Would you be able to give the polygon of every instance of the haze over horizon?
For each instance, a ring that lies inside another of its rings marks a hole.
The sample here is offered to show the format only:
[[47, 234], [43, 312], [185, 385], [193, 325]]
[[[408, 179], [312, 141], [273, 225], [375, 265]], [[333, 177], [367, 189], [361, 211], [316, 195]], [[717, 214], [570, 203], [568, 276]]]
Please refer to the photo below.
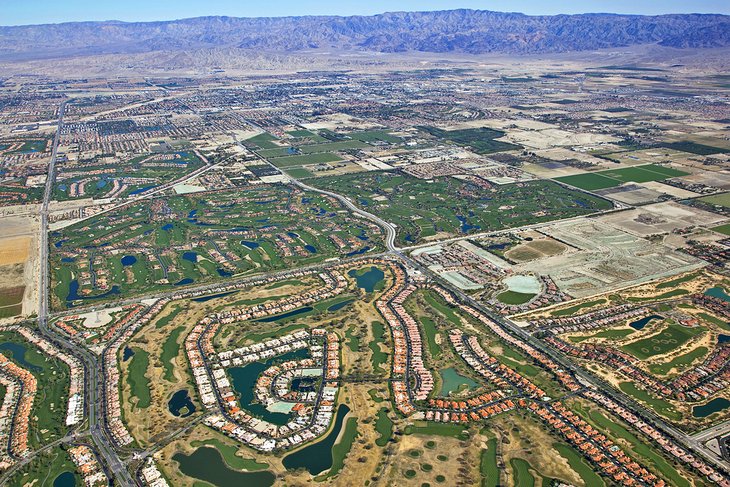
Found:
[[671, 0], [660, 3], [642, 0], [632, 1], [628, 0], [608, 1], [601, 0], [579, 1], [575, 0], [563, 1], [558, 4], [534, 0], [509, 1], [503, 0], [494, 1], [464, 0], [447, 4], [434, 0], [419, 1], [409, 0], [386, 1], [378, 0], [356, 5], [330, 0], [315, 2], [284, 0], [253, 5], [243, 4], [234, 0], [216, 0], [207, 2], [162, 0], [152, 3], [141, 0], [131, 0], [121, 3], [96, 2], [88, 0], [73, 0], [62, 2], [54, 2], [50, 0], [39, 0], [32, 2], [3, 2], [3, 18], [0, 22], [2, 26], [30, 25], [71, 22], [100, 21], [142, 22], [176, 20], [204, 16], [259, 17], [276, 17], [314, 15], [373, 15], [385, 12], [404, 11], [430, 11], [462, 8], [506, 12], [517, 12], [529, 15], [547, 15], [597, 13], [652, 15], [692, 13], [730, 14], [730, 3], [716, 0], [705, 0], [689, 3], [678, 0]]

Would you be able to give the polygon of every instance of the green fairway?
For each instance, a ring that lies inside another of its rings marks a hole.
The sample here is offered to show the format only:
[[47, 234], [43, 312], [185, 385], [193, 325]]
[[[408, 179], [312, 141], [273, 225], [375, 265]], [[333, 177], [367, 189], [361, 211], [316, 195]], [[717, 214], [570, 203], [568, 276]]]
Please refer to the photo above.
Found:
[[667, 353], [681, 346], [693, 337], [707, 330], [702, 327], [689, 328], [675, 323], [670, 323], [667, 327], [655, 334], [643, 339], [628, 344], [620, 347], [625, 351], [642, 360], [658, 355]]
[[498, 465], [497, 450], [497, 438], [490, 438], [487, 443], [487, 448], [481, 451], [480, 470], [482, 478], [481, 487], [498, 487], [500, 484], [500, 469]]
[[423, 421], [417, 421], [412, 425], [408, 425], [404, 430], [404, 434], [446, 436], [457, 438], [460, 438], [467, 434], [467, 429], [464, 425], [445, 423], [430, 423]]
[[569, 185], [586, 190], [597, 190], [615, 187], [628, 182], [642, 183], [653, 181], [661, 181], [668, 178], [688, 175], [690, 173], [663, 166], [651, 164], [645, 165], [593, 172], [555, 178], [553, 179]]
[[488, 189], [452, 177], [441, 177], [428, 181], [396, 172], [371, 172], [319, 178], [311, 183], [319, 188], [346, 195], [360, 207], [396, 224], [398, 232], [397, 244], [410, 245], [422, 242], [426, 236], [441, 232], [453, 235], [460, 235], [515, 227], [593, 213], [611, 208], [612, 204], [603, 199], [563, 187], [551, 181], [535, 181], [496, 186]]
[[636, 331], [629, 328], [621, 328], [619, 329], [610, 329], [601, 331], [591, 335], [583, 336], [572, 336], [568, 338], [573, 342], [577, 343], [585, 340], [591, 338], [618, 338], [616, 339], [624, 338], [630, 335]]
[[5, 357], [18, 366], [30, 372], [36, 380], [37, 391], [34, 398], [30, 419], [28, 442], [31, 448], [36, 449], [63, 436], [67, 430], [65, 423], [65, 416], [67, 407], [70, 370], [67, 365], [58, 359], [50, 357], [19, 334], [12, 331], [0, 331], [0, 351]]
[[558, 310], [552, 311], [550, 316], [559, 317], [570, 316], [574, 314], [583, 309], [588, 308], [602, 304], [606, 303], [605, 299], [601, 298], [601, 299], [580, 303], [574, 306]]
[[504, 132], [487, 128], [480, 128], [457, 130], [444, 130], [433, 127], [419, 126], [419, 129], [435, 137], [440, 140], [450, 141], [461, 146], [467, 147], [476, 153], [482, 155], [491, 153], [521, 149], [521, 146], [497, 140], [505, 135]]
[[246, 274], [294, 267], [320, 262], [329, 258], [364, 254], [381, 246], [380, 230], [371, 224], [344, 211], [338, 202], [322, 195], [306, 192], [287, 185], [245, 186], [234, 191], [169, 197], [156, 206], [141, 201], [51, 233], [51, 263], [54, 307], [64, 308], [124, 297], [140, 293], [170, 292], [179, 286], [225, 279]]
[[646, 391], [637, 387], [633, 382], [621, 382], [619, 385], [620, 389], [625, 393], [634, 398], [649, 405], [653, 411], [669, 419], [677, 421], [682, 419], [682, 415], [676, 410], [672, 404], [664, 400], [658, 398]]
[[514, 487], [533, 487], [535, 484], [535, 479], [530, 471], [531, 467], [530, 463], [523, 459], [519, 458], [513, 458], [510, 462], [514, 477]]
[[377, 373], [383, 372], [382, 364], [383, 365], [387, 363], [388, 356], [386, 352], [383, 352], [379, 344], [384, 343], [385, 331], [385, 326], [382, 322], [374, 321], [371, 324], [373, 336], [374, 339], [370, 342], [368, 346], [372, 352], [372, 356], [371, 360], [373, 371]]
[[699, 347], [685, 354], [680, 355], [668, 362], [663, 364], [650, 364], [649, 369], [653, 374], [662, 375], [668, 374], [673, 368], [677, 368], [681, 369], [686, 366], [706, 355], [709, 350], [705, 347]]
[[581, 478], [585, 483], [586, 486], [598, 486], [596, 487], [605, 486], [605, 482], [594, 470], [590, 465], [586, 463], [582, 456], [574, 449], [562, 443], [554, 443], [553, 446], [568, 462], [570, 466]]
[[591, 410], [589, 414], [590, 421], [602, 431], [605, 431], [609, 436], [622, 439], [630, 445], [630, 449], [637, 455], [645, 460], [651, 468], [654, 468], [664, 479], [674, 483], [678, 487], [691, 487], [690, 482], [683, 477], [666, 459], [644, 441], [640, 440], [631, 432], [616, 421], [612, 420], [595, 410]]
[[282, 168], [288, 168], [294, 166], [299, 166], [307, 164], [320, 164], [334, 162], [338, 162], [342, 160], [342, 158], [336, 154], [327, 152], [320, 153], [316, 153], [297, 155], [273, 158], [269, 160], [277, 167]]
[[437, 335], [436, 325], [433, 320], [427, 317], [421, 317], [420, 319], [430, 357], [435, 361], [439, 360], [441, 355], [441, 351], [439, 346], [436, 341], [436, 333]]
[[42, 451], [32, 458], [29, 463], [22, 466], [8, 477], [4, 485], [8, 487], [25, 487], [29, 486], [42, 487], [61, 487], [69, 484], [64, 484], [55, 480], [63, 473], [69, 473], [68, 477], [74, 481], [76, 486], [84, 485], [75, 465], [64, 447], [58, 445], [48, 450]]
[[145, 409], [150, 406], [151, 402], [150, 384], [149, 380], [146, 376], [147, 370], [149, 366], [149, 353], [146, 351], [137, 347], [132, 347], [134, 354], [130, 360], [128, 371], [127, 382], [130, 386], [131, 396], [137, 399], [134, 407], [140, 409]]
[[344, 430], [341, 434], [339, 442], [332, 446], [332, 465], [326, 475], [317, 478], [324, 479], [333, 477], [339, 473], [344, 466], [344, 462], [347, 455], [350, 451], [355, 440], [359, 435], [357, 418], [351, 417], [346, 422]]
[[381, 408], [378, 412], [375, 424], [375, 428], [379, 436], [375, 442], [377, 445], [382, 447], [386, 445], [392, 436], [393, 426], [393, 422], [388, 416], [388, 412], [386, 408]]
[[165, 370], [163, 378], [169, 381], [174, 381], [174, 359], [178, 356], [181, 347], [178, 341], [180, 335], [186, 328], [181, 326], [171, 331], [163, 345], [162, 352], [160, 359]]
[[261, 463], [249, 458], [243, 458], [237, 454], [239, 450], [237, 446], [230, 445], [216, 438], [212, 438], [201, 441], [198, 440], [191, 442], [191, 446], [195, 448], [203, 446], [210, 446], [217, 449], [225, 461], [227, 465], [237, 470], [254, 471], [266, 470], [270, 466], [266, 463]]

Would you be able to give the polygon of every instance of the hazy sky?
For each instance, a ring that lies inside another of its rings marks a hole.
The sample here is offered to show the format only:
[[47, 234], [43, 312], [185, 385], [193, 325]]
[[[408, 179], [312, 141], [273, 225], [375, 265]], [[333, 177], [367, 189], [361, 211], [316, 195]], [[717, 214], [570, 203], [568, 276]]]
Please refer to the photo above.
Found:
[[222, 15], [246, 17], [331, 14], [336, 15], [365, 15], [389, 11], [440, 10], [456, 8], [468, 8], [541, 14], [604, 12], [644, 14], [681, 13], [721, 13], [730, 14], [730, 1], [726, 0], [500, 0], [459, 0], [451, 1], [419, 0], [254, 0], [38, 0], [0, 0], [0, 25], [12, 25], [91, 20], [114, 20], [133, 21], [166, 20], [209, 15]]

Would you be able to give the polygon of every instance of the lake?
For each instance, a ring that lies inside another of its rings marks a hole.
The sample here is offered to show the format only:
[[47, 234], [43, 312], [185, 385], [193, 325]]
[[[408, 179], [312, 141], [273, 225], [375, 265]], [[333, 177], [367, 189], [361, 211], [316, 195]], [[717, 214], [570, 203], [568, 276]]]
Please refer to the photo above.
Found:
[[73, 472], [65, 471], [56, 477], [53, 483], [53, 487], [76, 487], [76, 478]]
[[723, 288], [719, 287], [714, 287], [707, 290], [704, 294], [713, 297], [723, 300], [730, 303], [730, 295], [727, 294]]
[[663, 319], [663, 317], [658, 315], [650, 315], [630, 323], [628, 325], [636, 330], [642, 330], [651, 320], [656, 319]]
[[313, 308], [308, 306], [296, 309], [289, 312], [277, 315], [267, 317], [256, 320], [258, 322], [262, 322], [266, 323], [273, 322], [284, 319], [304, 313], [309, 312], [313, 310]]
[[345, 307], [350, 304], [355, 300], [353, 299], [349, 299], [351, 300], [345, 300], [338, 303], [334, 304], [327, 308], [328, 313], [329, 312], [334, 312], [339, 310]]
[[26, 361], [25, 356], [27, 349], [23, 344], [12, 342], [0, 343], [0, 351], [7, 355], [9, 354], [11, 358], [21, 366], [32, 371], [41, 371], [42, 369]]
[[371, 266], [369, 270], [366, 271], [354, 270], [349, 271], [348, 275], [356, 279], [357, 286], [369, 293], [374, 291], [378, 284], [384, 280], [385, 275], [383, 271], [375, 266]]
[[478, 387], [478, 383], [467, 377], [461, 375], [453, 368], [447, 368], [441, 370], [439, 373], [442, 379], [442, 383], [439, 395], [447, 396], [452, 392], [456, 392], [464, 385], [470, 388]]
[[137, 257], [130, 255], [126, 255], [121, 258], [121, 264], [124, 266], [130, 266], [134, 265], [137, 261]]
[[176, 392], [171, 398], [168, 403], [168, 409], [175, 417], [187, 417], [194, 413], [196, 409], [186, 388], [181, 390]]
[[708, 416], [714, 413], [719, 412], [730, 407], [730, 400], [723, 397], [721, 397], [712, 400], [705, 404], [693, 407], [692, 413], [694, 417], [703, 418]]
[[239, 394], [239, 403], [241, 408], [265, 420], [278, 425], [285, 425], [290, 419], [290, 415], [285, 413], [275, 412], [271, 412], [263, 405], [254, 401], [254, 389], [256, 381], [262, 372], [269, 368], [274, 363], [306, 358], [310, 355], [308, 349], [302, 349], [271, 358], [264, 362], [255, 362], [242, 367], [233, 367], [227, 370], [231, 380], [231, 385], [235, 392]]
[[328, 435], [323, 439], [288, 455], [284, 458], [282, 463], [287, 470], [295, 470], [299, 468], [304, 468], [312, 475], [316, 475], [331, 468], [333, 463], [332, 452], [332, 448], [340, 432], [345, 417], [350, 410], [346, 405], [343, 404], [338, 407], [334, 423], [334, 427]]
[[193, 298], [192, 301], [197, 302], [207, 302], [207, 301], [227, 296], [232, 294], [236, 291], [231, 291], [229, 292], [219, 293], [217, 294], [199, 297], [197, 298]]
[[231, 469], [225, 462], [220, 453], [216, 448], [206, 446], [199, 448], [189, 455], [178, 452], [172, 458], [178, 463], [180, 470], [184, 475], [204, 481], [219, 487], [238, 487], [242, 486], [251, 487], [269, 487], [274, 484], [276, 478], [274, 474], [268, 471], [247, 472]]

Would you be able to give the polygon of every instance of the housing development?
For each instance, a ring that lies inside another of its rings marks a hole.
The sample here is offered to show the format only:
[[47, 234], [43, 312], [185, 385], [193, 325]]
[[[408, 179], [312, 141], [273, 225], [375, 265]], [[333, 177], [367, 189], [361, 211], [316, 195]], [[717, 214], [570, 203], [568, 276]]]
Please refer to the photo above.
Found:
[[337, 54], [336, 68], [326, 69], [314, 53], [309, 68], [288, 69], [282, 58], [248, 71], [221, 64], [201, 71], [170, 66], [168, 73], [147, 67], [148, 58], [131, 55], [111, 74], [65, 72], [0, 59], [0, 150], [0, 484], [14, 486], [119, 486], [352, 485], [385, 486], [730, 486], [730, 89], [726, 48], [712, 45], [686, 52], [683, 45], [653, 56], [607, 50], [504, 58], [469, 52], [454, 54]]

